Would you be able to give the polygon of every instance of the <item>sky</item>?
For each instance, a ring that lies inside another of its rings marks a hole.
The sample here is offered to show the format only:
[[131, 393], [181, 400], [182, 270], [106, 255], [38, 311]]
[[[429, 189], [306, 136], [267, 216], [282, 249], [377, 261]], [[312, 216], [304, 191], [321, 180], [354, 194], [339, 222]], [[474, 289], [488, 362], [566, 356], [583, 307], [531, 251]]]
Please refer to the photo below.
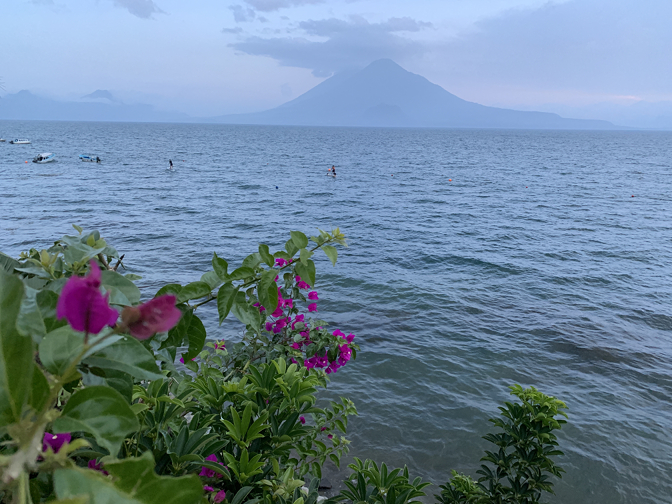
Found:
[[379, 58], [390, 58], [462, 98], [487, 105], [530, 109], [554, 104], [572, 107], [596, 104], [672, 101], [672, 0], [189, 0], [4, 0], [0, 20], [0, 96], [26, 89], [41, 95], [59, 99], [77, 99], [98, 89], [108, 90], [126, 103], [150, 103], [161, 109], [203, 116], [264, 110], [295, 98], [340, 70], [364, 66]]

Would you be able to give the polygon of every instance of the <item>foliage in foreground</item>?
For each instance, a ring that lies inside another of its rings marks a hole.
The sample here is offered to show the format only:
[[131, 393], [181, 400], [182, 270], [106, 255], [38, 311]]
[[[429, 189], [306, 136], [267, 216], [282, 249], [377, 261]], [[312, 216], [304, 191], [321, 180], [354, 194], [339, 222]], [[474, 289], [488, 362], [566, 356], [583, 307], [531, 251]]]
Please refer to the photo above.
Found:
[[[338, 370], [356, 358], [359, 349], [352, 334], [327, 329], [327, 322], [308, 316], [317, 313], [316, 269], [312, 254], [322, 249], [335, 266], [338, 246], [346, 243], [339, 230], [309, 238], [295, 230], [283, 249], [273, 253], [263, 244], [231, 272], [227, 261], [213, 254], [212, 269], [188, 285], [167, 284], [145, 303], [136, 284], [138, 275], [118, 273], [123, 259], [96, 231], [88, 233], [77, 227], [79, 235], [63, 237], [47, 250], [29, 250], [18, 261], [0, 253], [0, 502], [30, 502], [155, 504], [224, 503], [235, 504], [316, 504], [322, 469], [327, 460], [337, 465], [350, 446], [345, 436], [349, 417], [357, 412], [350, 399], [318, 405], [318, 394]], [[501, 420], [492, 420], [502, 433], [485, 436], [500, 449], [483, 458], [496, 467], [482, 466], [478, 482], [456, 474], [438, 496], [440, 503], [538, 502], [542, 492], [553, 491], [549, 476], [561, 476], [551, 457], [561, 454], [553, 430], [561, 428], [564, 404], [533, 389], [512, 389], [523, 404], [506, 403]], [[416, 503], [429, 483], [410, 479], [407, 468], [390, 470], [385, 464], [356, 460], [340, 494], [330, 500], [388, 504]], [[198, 308], [208, 303], [216, 303], [220, 325], [231, 313], [246, 326], [239, 342], [209, 341]]]

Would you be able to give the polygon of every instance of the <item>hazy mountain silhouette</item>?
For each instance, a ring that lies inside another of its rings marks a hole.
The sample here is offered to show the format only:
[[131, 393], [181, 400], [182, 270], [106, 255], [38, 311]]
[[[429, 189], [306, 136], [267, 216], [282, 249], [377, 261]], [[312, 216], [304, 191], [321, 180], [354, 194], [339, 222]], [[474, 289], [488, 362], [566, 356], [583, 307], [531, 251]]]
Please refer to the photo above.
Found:
[[0, 100], [0, 119], [27, 120], [89, 121], [165, 122], [193, 122], [194, 120], [186, 114], [174, 112], [164, 112], [155, 110], [153, 106], [144, 104], [125, 104], [114, 98], [109, 92], [99, 90], [85, 97], [87, 101], [80, 102], [64, 101], [58, 101], [37, 96], [28, 91], [24, 90], [17, 93], [8, 95]]
[[478, 128], [582, 129], [613, 129], [618, 128], [608, 121], [565, 119], [556, 114], [543, 112], [518, 111], [485, 106], [463, 100], [421, 76], [407, 71], [391, 60], [382, 59], [372, 63], [362, 70], [345, 72], [332, 77], [295, 99], [271, 110], [256, 113], [230, 115], [213, 118], [215, 122], [243, 124], [350, 126], [454, 127]]

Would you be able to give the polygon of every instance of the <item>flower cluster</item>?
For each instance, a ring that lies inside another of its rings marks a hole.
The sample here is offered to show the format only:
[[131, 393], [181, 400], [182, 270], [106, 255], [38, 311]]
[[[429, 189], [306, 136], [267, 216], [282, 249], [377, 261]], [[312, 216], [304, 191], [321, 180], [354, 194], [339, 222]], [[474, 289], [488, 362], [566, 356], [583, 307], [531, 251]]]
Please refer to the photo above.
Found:
[[[101, 271], [96, 261], [90, 260], [90, 272], [85, 277], [71, 276], [65, 284], [59, 297], [56, 312], [58, 320], [65, 318], [71, 327], [77, 331], [84, 332], [88, 334], [98, 334], [106, 326], [115, 327], [119, 315], [117, 311], [109, 306], [109, 293], [101, 294]], [[180, 310], [175, 306], [176, 300], [175, 296], [165, 295], [153, 299], [136, 307], [130, 306], [125, 307], [121, 314], [121, 323], [118, 327], [120, 331], [126, 331], [139, 340], [147, 339], [157, 332], [164, 332], [173, 328], [178, 322], [182, 314]]]
[[[213, 499], [213, 503], [220, 503], [224, 501], [226, 497], [226, 493], [224, 489], [218, 490], [210, 485], [206, 485], [202, 488], [207, 492], [212, 493], [216, 492]], [[201, 473], [200, 471], [199, 476], [207, 478], [215, 478], [217, 479], [222, 478], [222, 475], [214, 470], [204, 466], [202, 466]], [[217, 460], [217, 456], [213, 454], [206, 457], [205, 460], [211, 462], [215, 462], [225, 467], [222, 463]]]

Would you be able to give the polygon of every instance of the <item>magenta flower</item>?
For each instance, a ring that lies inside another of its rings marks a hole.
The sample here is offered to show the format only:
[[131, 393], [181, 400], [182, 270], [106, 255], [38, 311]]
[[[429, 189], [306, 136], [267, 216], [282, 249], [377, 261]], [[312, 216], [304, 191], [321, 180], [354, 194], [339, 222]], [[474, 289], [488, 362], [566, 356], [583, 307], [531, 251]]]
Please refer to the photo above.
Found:
[[208, 485], [206, 485], [202, 487], [205, 492], [213, 492], [214, 490], [214, 488]]
[[266, 322], [265, 327], [266, 331], [270, 332], [273, 328], [273, 324], [270, 322]]
[[88, 469], [94, 470], [101, 473], [105, 475], [110, 475], [107, 471], [103, 469], [103, 465], [102, 462], [98, 462], [94, 459], [90, 460], [89, 460], [87, 465]]
[[335, 336], [345, 338], [345, 334], [341, 331], [337, 329], [332, 334]]
[[183, 313], [175, 306], [176, 298], [174, 295], [165, 295], [153, 299], [136, 307], [125, 307], [121, 315], [123, 324], [125, 325], [131, 335], [140, 340], [148, 339], [156, 333], [169, 331], [178, 323]]
[[302, 424], [305, 424], [306, 422], [306, 420], [304, 416], [300, 416], [300, 418], [299, 418]]
[[316, 303], [312, 303], [308, 305], [308, 311], [311, 312], [318, 312]]
[[352, 343], [353, 339], [354, 341], [355, 336], [354, 334], [350, 333], [346, 338], [347, 343]]
[[346, 345], [341, 345], [343, 346], [339, 346], [340, 354], [341, 356], [346, 362], [350, 360], [352, 354], [352, 350]]
[[292, 343], [291, 347], [295, 349], [299, 349], [301, 348], [301, 344], [297, 342], [293, 342], [295, 343]]
[[70, 433], [63, 433], [57, 434], [45, 433], [43, 437], [43, 444], [42, 451], [46, 452], [48, 448], [51, 448], [54, 453], [58, 453], [62, 446], [65, 444], [69, 444], [72, 438]]
[[[202, 466], [201, 473], [200, 471], [199, 476], [203, 476], [209, 478], [217, 477], [221, 477], [221, 475], [212, 469]], [[212, 462], [217, 462], [221, 465], [223, 465], [220, 461], [219, 463], [216, 456], [217, 455], [213, 454], [206, 457], [205, 460]]]
[[224, 490], [220, 490], [215, 496], [213, 502], [218, 504], [224, 501], [226, 497], [226, 493]]
[[297, 315], [292, 323], [292, 329], [294, 329], [297, 322], [304, 322], [305, 317], [304, 316], [303, 314], [299, 314], [301, 315]]
[[301, 282], [298, 282], [297, 287], [302, 290], [308, 290], [312, 287], [310, 285], [303, 281], [299, 281]]
[[333, 435], [331, 434], [330, 433], [327, 437], [329, 438], [327, 439], [333, 439]]
[[[184, 358], [182, 355], [179, 360], [183, 365], [185, 363]], [[195, 357], [190, 360], [193, 361], [197, 358]]]
[[225, 342], [223, 341], [219, 342], [215, 342], [214, 347], [215, 350], [221, 350], [225, 349]]
[[65, 318], [74, 330], [97, 335], [105, 326], [115, 326], [118, 316], [118, 312], [109, 306], [108, 301], [109, 294], [102, 295], [100, 291], [101, 281], [101, 272], [96, 262], [92, 260], [90, 264], [90, 273], [85, 277], [71, 276], [64, 286], [57, 303], [56, 313], [59, 320]]
[[273, 317], [279, 317], [283, 315], [282, 305], [279, 303], [276, 309], [271, 315]]
[[291, 299], [284, 299], [282, 303], [284, 307], [294, 308], [293, 307], [293, 300]]
[[282, 258], [278, 258], [275, 260], [275, 264], [278, 266], [283, 267], [287, 265], [288, 263], [288, 261]]
[[308, 298], [310, 300], [319, 300], [318, 293], [315, 291], [311, 291], [310, 293], [309, 291]]

